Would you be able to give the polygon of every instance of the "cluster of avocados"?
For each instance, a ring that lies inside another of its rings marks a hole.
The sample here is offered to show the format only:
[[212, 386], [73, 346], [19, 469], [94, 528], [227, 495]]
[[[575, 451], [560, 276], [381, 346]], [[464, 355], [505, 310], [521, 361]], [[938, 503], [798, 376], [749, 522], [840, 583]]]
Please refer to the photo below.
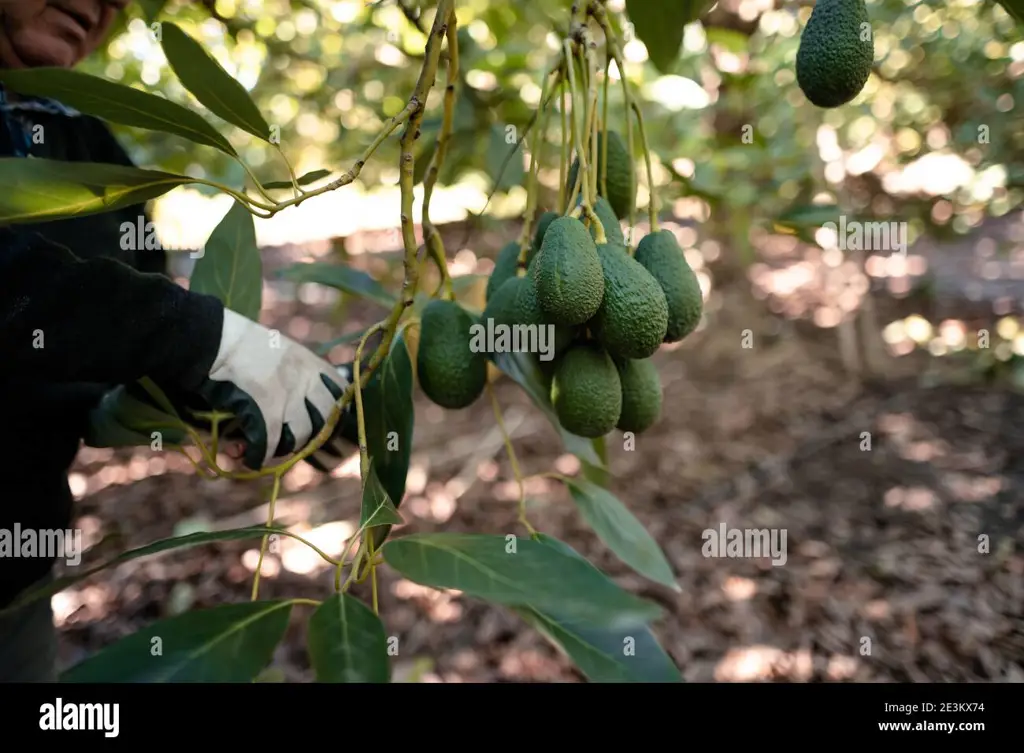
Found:
[[[626, 215], [635, 199], [634, 165], [620, 135], [608, 130], [607, 195], [598, 196], [593, 207], [607, 241], [597, 245], [597, 224], [548, 210], [539, 218], [533, 240], [520, 266], [520, 244], [514, 240], [500, 250], [486, 289], [486, 306], [479, 319], [453, 301], [434, 300], [424, 309], [417, 363], [420, 386], [435, 404], [451, 409], [466, 408], [482, 394], [487, 382], [487, 354], [471, 352], [470, 334], [473, 323], [553, 325], [555, 358], [539, 362], [549, 383], [551, 402], [565, 431], [593, 439], [617, 429], [640, 434], [654, 424], [662, 410], [662, 391], [659, 376], [650, 358], [663, 343], [679, 342], [698, 326], [703, 310], [702, 290], [673, 233], [664, 229], [646, 235], [631, 255], [621, 231], [619, 217]], [[573, 187], [578, 167], [574, 162], [568, 184]]]

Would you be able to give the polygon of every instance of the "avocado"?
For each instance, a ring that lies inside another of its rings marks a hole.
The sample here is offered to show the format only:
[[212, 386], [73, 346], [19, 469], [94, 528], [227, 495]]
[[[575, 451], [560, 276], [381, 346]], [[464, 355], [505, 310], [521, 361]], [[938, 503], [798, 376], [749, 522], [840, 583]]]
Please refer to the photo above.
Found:
[[555, 373], [561, 362], [562, 358], [558, 356], [550, 361], [542, 361], [535, 355], [533, 355], [534, 361], [537, 367], [544, 387], [550, 396], [550, 393]]
[[596, 438], [604, 435], [613, 430], [620, 417], [622, 406], [622, 388], [617, 368], [608, 353], [594, 343], [581, 343], [573, 346], [563, 355], [555, 371], [551, 387], [551, 400], [560, 423], [566, 431], [581, 437]]
[[492, 294], [500, 288], [503, 283], [517, 274], [517, 265], [520, 248], [518, 241], [513, 241], [506, 244], [499, 252], [496, 258], [494, 268], [488, 281], [485, 293], [485, 299], [489, 300]]
[[543, 311], [552, 323], [567, 326], [579, 325], [587, 321], [597, 312], [604, 294], [602, 266], [593, 241], [586, 227], [577, 219], [564, 215], [552, 221], [544, 237], [533, 274], [538, 298]]
[[[526, 341], [531, 349], [535, 346], [544, 350], [536, 355], [550, 355], [554, 358], [542, 363], [549, 363], [570, 345], [575, 335], [575, 328], [551, 324], [540, 307], [532, 277], [524, 276], [508, 279], [489, 300], [481, 317], [481, 322], [486, 328], [489, 320], [493, 320], [493, 326], [506, 325], [512, 327], [516, 325], [532, 325], [540, 327], [553, 327], [554, 342], [549, 345], [549, 340], [530, 339]], [[540, 335], [545, 338], [549, 338], [549, 333], [545, 331]]]
[[[607, 240], [607, 242], [625, 245], [625, 240], [620, 223], [620, 219], [613, 210], [609, 201], [604, 197], [598, 197], [593, 206], [594, 212], [601, 221]], [[596, 237], [596, 227], [592, 226], [591, 231], [592, 237]]]
[[599, 342], [612, 354], [619, 357], [637, 359], [647, 358], [657, 351], [664, 339], [668, 323], [668, 307], [665, 294], [655, 278], [619, 244], [602, 244], [597, 250], [604, 271], [605, 293], [600, 307], [588, 326]]
[[654, 424], [660, 416], [662, 405], [662, 389], [659, 374], [651, 359], [613, 359], [619, 374], [622, 390], [622, 410], [615, 428], [637, 434], [644, 432]]
[[[606, 177], [607, 198], [615, 215], [620, 218], [628, 217], [631, 207], [635, 204], [636, 186], [634, 164], [623, 137], [616, 131], [599, 132], [597, 138], [598, 159], [596, 169], [598, 170], [597, 179], [598, 195], [604, 195], [601, 182], [601, 165], [604, 154], [603, 148], [604, 134], [608, 133], [608, 146], [607, 153], [608, 165]], [[578, 158], [573, 162], [569, 172], [568, 188], [571, 192], [576, 182], [579, 167]]]
[[561, 215], [553, 211], [546, 211], [541, 216], [537, 223], [533, 241], [532, 252], [526, 263], [529, 263], [541, 247], [543, 239], [550, 224]]
[[[625, 241], [620, 222], [607, 199], [603, 197], [598, 197], [592, 208], [600, 220], [606, 236], [607, 242], [625, 245]], [[590, 229], [591, 237], [597, 242], [597, 229], [595, 224], [591, 222]], [[577, 207], [582, 201], [577, 200]]]
[[802, 33], [796, 60], [796, 74], [798, 83], [810, 103], [822, 108], [833, 108], [843, 105], [855, 98], [863, 88], [870, 74], [874, 56], [873, 34], [864, 0], [818, 0]]
[[657, 281], [664, 292], [668, 305], [668, 324], [664, 342], [678, 342], [694, 331], [700, 321], [703, 308], [703, 297], [699, 283], [673, 233], [667, 230], [661, 230], [644, 237], [638, 245], [634, 257]]
[[484, 392], [487, 376], [487, 354], [470, 351], [471, 327], [479, 322], [454, 301], [434, 299], [424, 308], [421, 319], [421, 333], [417, 356], [417, 372], [421, 388], [434, 403], [447, 409], [460, 409], [471, 405]]
[[[549, 326], [550, 322], [540, 305], [533, 277], [527, 277], [519, 278], [520, 283], [518, 287], [517, 295], [512, 307], [514, 322], [527, 325]], [[556, 356], [564, 351], [572, 342], [575, 332], [574, 328], [562, 325], [554, 325], [554, 352]]]
[[504, 324], [511, 324], [515, 322], [515, 312], [514, 308], [520, 283], [526, 278], [512, 276], [503, 283], [493, 294], [489, 296], [484, 310], [481, 315], [481, 323], [487, 326], [488, 319], [493, 319], [495, 325]]

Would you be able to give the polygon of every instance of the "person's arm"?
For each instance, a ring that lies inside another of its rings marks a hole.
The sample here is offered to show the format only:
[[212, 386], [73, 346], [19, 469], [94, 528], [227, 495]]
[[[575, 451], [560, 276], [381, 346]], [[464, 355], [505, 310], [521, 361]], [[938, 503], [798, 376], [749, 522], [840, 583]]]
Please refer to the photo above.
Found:
[[0, 383], [21, 381], [127, 383], [145, 376], [190, 388], [197, 387], [209, 372], [219, 348], [224, 306], [214, 297], [187, 291], [163, 276], [140, 273], [119, 262], [107, 259], [80, 260], [70, 250], [48, 242], [40, 236], [8, 228], [0, 228]]
[[215, 297], [187, 291], [159, 275], [138, 273], [120, 262], [102, 258], [85, 261], [37, 235], [0, 228], [0, 389], [16, 390], [18, 384], [36, 380], [53, 383], [99, 382], [128, 384], [145, 376], [164, 386], [201, 397], [213, 408], [235, 414], [246, 442], [245, 463], [252, 469], [260, 468], [273, 457], [293, 453], [320, 431], [351, 376], [294, 341], [224, 307]]
[[[87, 151], [89, 161], [108, 164], [116, 164], [131, 167], [137, 166], [124, 147], [105, 122], [93, 116], [82, 116], [83, 151]], [[134, 267], [137, 271], [155, 273], [170, 278], [167, 252], [161, 248], [155, 249], [137, 249], [134, 254]], [[145, 202], [122, 210], [123, 215], [133, 221], [140, 216], [147, 228], [152, 219]]]

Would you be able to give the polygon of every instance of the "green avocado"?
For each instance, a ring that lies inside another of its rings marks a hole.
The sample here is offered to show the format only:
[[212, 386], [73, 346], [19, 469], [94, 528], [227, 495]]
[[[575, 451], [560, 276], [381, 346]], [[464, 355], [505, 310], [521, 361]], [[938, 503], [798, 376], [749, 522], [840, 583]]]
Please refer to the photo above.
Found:
[[555, 370], [551, 388], [551, 400], [560, 423], [567, 432], [586, 438], [596, 438], [604, 435], [614, 429], [620, 417], [622, 406], [622, 388], [617, 368], [609, 355], [595, 343], [581, 343], [575, 345], [563, 354]]
[[[619, 218], [616, 216], [610, 204], [606, 198], [602, 197], [598, 197], [592, 208], [600, 220], [606, 236], [606, 242], [625, 245], [625, 239], [623, 235]], [[591, 223], [590, 230], [592, 238], [597, 242], [597, 226]]]
[[554, 326], [553, 354], [556, 356], [562, 353], [571, 343], [574, 337], [575, 331], [573, 327], [552, 324], [540, 305], [535, 284], [532, 277], [517, 278], [520, 282], [515, 300], [512, 307], [514, 321], [519, 324], [543, 326]]
[[560, 216], [559, 213], [552, 211], [547, 211], [542, 214], [537, 223], [534, 236], [531, 256], [527, 261], [528, 264], [540, 249], [547, 230], [551, 223]]
[[587, 326], [595, 337], [612, 355], [624, 358], [640, 359], [647, 358], [657, 351], [664, 339], [668, 323], [668, 307], [665, 294], [655, 278], [619, 244], [603, 244], [597, 249], [604, 272], [605, 292], [600, 308]]
[[553, 220], [546, 233], [534, 267], [533, 276], [539, 303], [551, 323], [567, 326], [574, 326], [586, 322], [597, 312], [604, 294], [602, 265], [593, 241], [587, 229], [580, 220], [566, 216]]
[[622, 409], [616, 428], [636, 434], [644, 432], [658, 420], [662, 407], [662, 389], [659, 373], [650, 359], [635, 360], [631, 359], [614, 359], [618, 370], [622, 389]]
[[[615, 215], [619, 218], [629, 217], [630, 208], [635, 205], [636, 195], [636, 183], [633, 159], [629, 153], [625, 139], [616, 131], [598, 132], [597, 137], [598, 160], [596, 164], [598, 195], [605, 195]], [[607, 158], [608, 162], [606, 181], [607, 193], [603, 191], [600, 177], [603, 154], [604, 133], [608, 134]], [[568, 190], [572, 192], [576, 181], [579, 167], [578, 158], [572, 163], [568, 178]]]
[[634, 258], [655, 278], [665, 294], [668, 306], [668, 324], [664, 342], [678, 342], [695, 330], [700, 321], [703, 309], [703, 297], [699, 283], [673, 233], [667, 230], [661, 230], [644, 237], [638, 245]]
[[485, 295], [487, 300], [509, 279], [517, 275], [517, 265], [520, 248], [518, 241], [511, 241], [500, 250], [496, 258], [494, 267], [487, 284]]
[[488, 297], [486, 305], [481, 315], [481, 323], [487, 326], [488, 320], [493, 319], [495, 325], [504, 324], [511, 324], [515, 322], [515, 304], [521, 281], [525, 279], [513, 276], [508, 279], [492, 294]]
[[479, 322], [458, 304], [453, 301], [434, 299], [424, 308], [421, 318], [421, 333], [417, 356], [417, 372], [421, 388], [431, 401], [444, 408], [459, 409], [469, 406], [479, 398], [485, 388], [487, 375], [486, 353], [471, 351], [472, 326]]
[[818, 0], [802, 33], [796, 60], [796, 73], [798, 84], [810, 102], [820, 108], [835, 108], [852, 100], [861, 92], [870, 74], [874, 58], [873, 34], [864, 0]]
[[[492, 319], [494, 328], [504, 324], [512, 328], [517, 325], [534, 326], [545, 329], [538, 331], [536, 335], [528, 331], [521, 335], [519, 341], [509, 340], [511, 348], [517, 341], [521, 347], [528, 348], [539, 356], [550, 356], [548, 363], [569, 346], [575, 334], [574, 328], [551, 324], [540, 307], [532, 277], [525, 276], [508, 279], [488, 302], [481, 317], [481, 323], [488, 328]], [[510, 337], [515, 335], [514, 329], [506, 334]], [[499, 331], [495, 329], [496, 337]]]

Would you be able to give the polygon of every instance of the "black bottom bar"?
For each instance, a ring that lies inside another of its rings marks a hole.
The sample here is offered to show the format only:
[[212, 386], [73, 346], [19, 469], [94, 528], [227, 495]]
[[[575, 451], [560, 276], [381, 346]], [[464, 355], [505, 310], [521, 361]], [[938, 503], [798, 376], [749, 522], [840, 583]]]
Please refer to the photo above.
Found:
[[559, 729], [578, 743], [606, 740], [610, 732], [637, 725], [652, 734], [662, 729], [681, 741], [710, 730], [727, 731], [732, 743], [784, 734], [788, 743], [867, 738], [933, 741], [940, 736], [969, 746], [981, 736], [1005, 735], [1019, 726], [1020, 688], [1010, 684], [851, 685], [789, 684], [646, 685], [498, 684], [485, 686], [422, 684], [343, 686], [250, 684], [242, 685], [0, 685], [0, 714], [8, 740], [26, 736], [84, 742], [99, 741], [104, 748], [120, 744], [223, 742], [264, 744], [297, 743], [323, 730], [375, 731], [390, 744], [404, 736], [421, 743], [427, 737], [483, 726], [520, 734], [535, 730], [541, 739], [553, 738]]

